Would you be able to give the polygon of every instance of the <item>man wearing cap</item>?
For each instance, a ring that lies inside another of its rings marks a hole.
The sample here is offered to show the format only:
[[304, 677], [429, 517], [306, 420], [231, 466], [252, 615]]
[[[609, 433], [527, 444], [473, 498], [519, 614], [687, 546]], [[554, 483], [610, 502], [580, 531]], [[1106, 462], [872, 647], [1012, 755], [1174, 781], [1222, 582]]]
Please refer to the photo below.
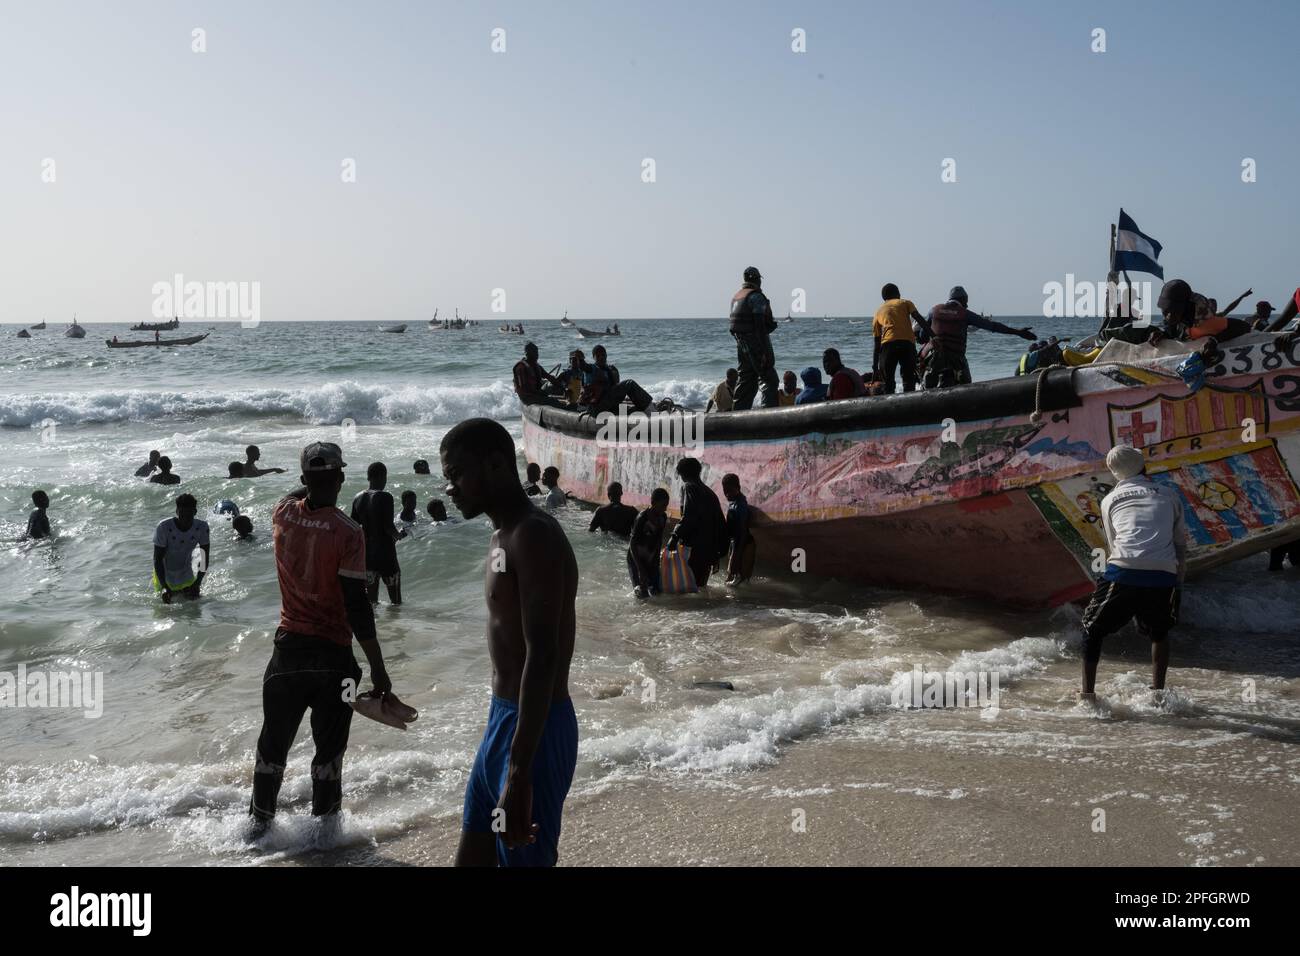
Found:
[[273, 818], [289, 752], [305, 711], [311, 709], [311, 731], [316, 750], [311, 764], [313, 816], [338, 813], [342, 800], [341, 769], [353, 711], [350, 705], [362, 676], [351, 647], [354, 634], [367, 658], [375, 691], [384, 699], [392, 694], [377, 638], [371, 605], [366, 592], [366, 550], [363, 529], [336, 507], [346, 467], [337, 444], [313, 442], [300, 453], [303, 486], [279, 501], [272, 512], [273, 546], [282, 605], [272, 656], [263, 678], [264, 721], [258, 741], [250, 814], [263, 825]]
[[1036, 338], [1031, 328], [1016, 329], [982, 316], [968, 309], [968, 294], [962, 286], [953, 286], [947, 301], [932, 308], [927, 318], [930, 332], [924, 379], [924, 388], [947, 387], [957, 384], [968, 384], [972, 381], [966, 354], [968, 330], [972, 327], [1002, 334], [1015, 335], [1032, 342]]
[[733, 401], [733, 411], [750, 410], [761, 385], [761, 407], [776, 407], [778, 384], [773, 350], [769, 336], [777, 327], [768, 299], [761, 290], [762, 277], [757, 268], [751, 266], [744, 270], [742, 288], [733, 295], [730, 311], [730, 331], [737, 343], [737, 358], [738, 378]]
[[1252, 321], [1252, 329], [1255, 331], [1264, 331], [1267, 327], [1270, 318], [1274, 310], [1270, 302], [1266, 300], [1259, 300], [1256, 305], [1255, 311]]
[[1112, 491], [1103, 498], [1100, 509], [1107, 542], [1107, 566], [1081, 619], [1084, 633], [1081, 700], [1095, 701], [1095, 680], [1103, 639], [1136, 618], [1138, 629], [1152, 641], [1152, 690], [1163, 690], [1169, 659], [1167, 633], [1178, 621], [1180, 589], [1186, 571], [1186, 542], [1182, 495], [1171, 485], [1155, 483], [1145, 473], [1145, 457], [1140, 450], [1121, 444], [1110, 451], [1105, 462], [1117, 481]]

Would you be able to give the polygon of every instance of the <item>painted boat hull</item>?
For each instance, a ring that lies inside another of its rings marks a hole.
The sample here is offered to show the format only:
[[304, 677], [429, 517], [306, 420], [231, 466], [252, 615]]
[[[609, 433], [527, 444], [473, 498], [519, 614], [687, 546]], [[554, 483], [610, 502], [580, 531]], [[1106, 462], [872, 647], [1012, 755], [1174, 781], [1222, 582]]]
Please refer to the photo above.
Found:
[[1040, 385], [1037, 377], [1012, 378], [937, 391], [697, 417], [703, 428], [699, 450], [682, 446], [681, 435], [616, 442], [598, 421], [561, 409], [533, 405], [524, 412], [524, 448], [529, 462], [559, 467], [564, 489], [587, 503], [603, 503], [608, 482], [621, 481], [626, 503], [644, 508], [654, 487], [668, 487], [676, 503], [681, 491], [672, 469], [685, 454], [701, 459], [705, 480], [717, 491], [726, 472], [738, 474], [754, 514], [761, 561], [871, 585], [965, 594], [1021, 606], [1050, 607], [1087, 597], [1104, 562], [1105, 540], [1098, 518], [1100, 501], [1114, 483], [1103, 461], [1113, 444], [1130, 443], [1145, 450], [1151, 477], [1180, 491], [1189, 532], [1189, 568], [1194, 572], [1300, 538], [1300, 378], [1300, 342], [1284, 350], [1266, 341], [1225, 347], [1228, 359], [1209, 374], [1209, 385], [1192, 395], [1174, 371], [1182, 354], [1140, 363], [1051, 370]]

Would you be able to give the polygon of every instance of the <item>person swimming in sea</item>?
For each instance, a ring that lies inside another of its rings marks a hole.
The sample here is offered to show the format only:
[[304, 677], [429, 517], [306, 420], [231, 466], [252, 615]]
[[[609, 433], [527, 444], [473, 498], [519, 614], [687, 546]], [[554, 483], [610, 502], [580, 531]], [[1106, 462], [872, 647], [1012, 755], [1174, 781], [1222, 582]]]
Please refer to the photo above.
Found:
[[417, 506], [418, 502], [416, 493], [412, 490], [404, 490], [400, 497], [402, 507], [394, 522], [396, 529], [406, 537], [414, 534], [418, 518]]
[[651, 505], [639, 513], [632, 526], [627, 554], [628, 569], [636, 597], [643, 600], [660, 592], [660, 558], [667, 521], [667, 509], [670, 502], [670, 495], [667, 489], [657, 488], [651, 493]]
[[546, 496], [543, 502], [546, 508], [552, 509], [566, 505], [568, 501], [568, 494], [558, 487], [558, 481], [560, 474], [558, 468], [554, 466], [549, 466], [542, 472], [541, 481], [543, 486], [546, 490]]
[[430, 518], [436, 523], [445, 523], [450, 520], [444, 504], [440, 499], [431, 499], [427, 505], [427, 512]]
[[148, 477], [157, 469], [161, 456], [160, 450], [151, 450], [149, 454], [149, 458], [148, 462], [138, 468], [134, 473], [136, 477]]
[[285, 468], [259, 468], [256, 463], [260, 458], [260, 449], [255, 445], [249, 445], [246, 449], [246, 460], [243, 464], [242, 476], [248, 478], [254, 478], [269, 474], [280, 474], [285, 472]]
[[[175, 594], [180, 593], [191, 599], [198, 599], [210, 556], [210, 533], [208, 523], [196, 518], [197, 500], [186, 492], [177, 497], [175, 502], [176, 512], [175, 517], [163, 520], [156, 528], [153, 537], [153, 585], [164, 603], [170, 604]], [[193, 555], [196, 550], [201, 551], [202, 557], [196, 562]]]
[[630, 535], [632, 526], [637, 516], [636, 508], [622, 504], [623, 486], [618, 482], [611, 482], [606, 490], [609, 503], [596, 509], [589, 524], [589, 532], [601, 531], [611, 533], [625, 538]]
[[240, 514], [233, 518], [231, 524], [233, 530], [236, 536], [236, 540], [243, 541], [250, 541], [254, 538], [252, 521], [248, 516]]
[[544, 490], [538, 485], [541, 477], [541, 469], [538, 464], [530, 462], [526, 467], [526, 481], [523, 487], [527, 495], [531, 496], [540, 496], [545, 494]]
[[575, 600], [579, 582], [578, 564], [564, 530], [553, 516], [533, 505], [519, 483], [513, 438], [498, 422], [481, 418], [460, 422], [445, 435], [439, 449], [449, 497], [467, 520], [486, 515], [494, 527], [485, 564], [486, 642], [491, 664], [491, 702], [485, 732], [468, 778], [456, 866], [554, 866], [557, 861], [563, 806], [574, 777], [580, 733], [568, 683], [576, 630]]
[[42, 490], [37, 490], [32, 493], [31, 499], [36, 508], [30, 514], [24, 535], [19, 540], [38, 540], [51, 536], [51, 528], [47, 513], [49, 506], [49, 499], [47, 493]]
[[181, 481], [180, 477], [171, 472], [172, 462], [168, 456], [161, 456], [158, 460], [158, 465], [159, 473], [153, 475], [148, 479], [150, 483], [155, 483], [165, 485], [170, 485], [179, 484]]
[[418, 475], [430, 475], [430, 466], [428, 461], [424, 459], [417, 459], [413, 465], [414, 473]]
[[237, 517], [240, 513], [238, 506], [235, 502], [229, 499], [222, 499], [212, 506], [212, 514], [219, 517], [232, 518]]
[[392, 605], [401, 605], [401, 575], [394, 543], [407, 535], [394, 526], [394, 505], [392, 495], [386, 491], [387, 469], [382, 462], [374, 462], [367, 468], [368, 489], [357, 494], [352, 501], [351, 517], [364, 531], [366, 543], [367, 590], [372, 604], [378, 604], [379, 587], [381, 580], [386, 588]]

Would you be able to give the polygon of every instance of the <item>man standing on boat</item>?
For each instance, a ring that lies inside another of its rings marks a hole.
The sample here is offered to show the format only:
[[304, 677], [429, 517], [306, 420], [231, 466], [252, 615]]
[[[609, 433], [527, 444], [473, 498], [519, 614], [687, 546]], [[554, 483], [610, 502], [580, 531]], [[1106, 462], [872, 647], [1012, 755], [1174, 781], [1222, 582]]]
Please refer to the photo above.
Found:
[[1121, 445], [1111, 449], [1105, 462], [1117, 481], [1112, 491], [1103, 498], [1100, 510], [1107, 543], [1107, 567], [1081, 619], [1084, 633], [1081, 700], [1095, 702], [1095, 682], [1103, 638], [1136, 618], [1139, 630], [1152, 641], [1152, 691], [1163, 691], [1169, 659], [1168, 632], [1178, 621], [1180, 589], [1186, 571], [1186, 539], [1182, 497], [1172, 485], [1154, 483], [1145, 473], [1145, 455], [1133, 447]]
[[778, 384], [773, 350], [769, 336], [777, 327], [768, 299], [761, 290], [762, 277], [758, 269], [751, 266], [744, 270], [742, 287], [733, 297], [730, 312], [730, 331], [737, 344], [738, 381], [735, 391], [733, 410], [738, 411], [750, 410], [761, 384], [761, 407], [775, 407], [778, 402], [777, 396]]
[[950, 291], [948, 301], [932, 308], [928, 317], [931, 335], [924, 384], [926, 388], [947, 387], [957, 384], [969, 384], [972, 380], [966, 356], [967, 337], [969, 328], [983, 329], [1001, 334], [1015, 335], [1034, 342], [1035, 336], [1031, 328], [1016, 329], [974, 313], [968, 307], [968, 294], [962, 286], [955, 286]]

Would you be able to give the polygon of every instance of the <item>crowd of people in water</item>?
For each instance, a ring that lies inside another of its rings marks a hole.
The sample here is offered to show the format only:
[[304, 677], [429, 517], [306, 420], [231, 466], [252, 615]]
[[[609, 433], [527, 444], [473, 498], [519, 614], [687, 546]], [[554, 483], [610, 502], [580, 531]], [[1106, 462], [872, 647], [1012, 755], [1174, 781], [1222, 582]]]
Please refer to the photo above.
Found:
[[[492, 694], [486, 729], [466, 785], [457, 865], [555, 865], [563, 807], [577, 764], [578, 724], [567, 686], [576, 633], [577, 562], [556, 512], [570, 505], [558, 468], [528, 463], [520, 481], [514, 442], [503, 426], [487, 418], [458, 423], [441, 439], [440, 454], [447, 495], [465, 520], [486, 516], [493, 528], [485, 564], [486, 640], [491, 664]], [[400, 510], [388, 488], [388, 468], [378, 461], [366, 468], [367, 487], [352, 499], [349, 516], [337, 507], [347, 465], [337, 444], [314, 442], [300, 452], [300, 487], [279, 500], [270, 517], [281, 613], [263, 683], [263, 723], [258, 737], [249, 809], [254, 835], [273, 820], [291, 746], [308, 709], [315, 752], [311, 762], [312, 815], [338, 814], [342, 804], [342, 767], [353, 712], [405, 728], [419, 714], [395, 696], [377, 636], [374, 613], [381, 583], [393, 605], [402, 603], [397, 542], [416, 533], [419, 497], [411, 489], [400, 493]], [[769, 334], [775, 326], [757, 269], [748, 269], [731, 308], [738, 363], [714, 392], [709, 407], [722, 411], [772, 407], [892, 392], [900, 375], [904, 392], [970, 381], [963, 348], [971, 327], [1033, 339], [1031, 329], [1013, 329], [972, 313], [960, 286], [924, 316], [890, 284], [873, 322], [873, 369], [867, 376], [845, 366], [837, 349], [826, 349], [820, 369], [804, 369], [801, 388], [789, 370], [778, 387]], [[1177, 490], [1148, 478], [1144, 453], [1124, 444], [1111, 449], [1105, 462], [1117, 482], [1101, 503], [1100, 516], [1108, 544], [1106, 568], [1083, 615], [1082, 700], [1093, 700], [1102, 639], [1135, 619], [1152, 644], [1152, 690], [1164, 689], [1187, 552], [1182, 502]], [[704, 587], [726, 561], [726, 584], [742, 585], [753, 573], [757, 547], [750, 508], [735, 473], [721, 476], [726, 512], [695, 457], [683, 457], [674, 469], [680, 481], [679, 518], [669, 531], [670, 491], [654, 487], [642, 511], [624, 504], [622, 484], [609, 483], [606, 503], [593, 511], [587, 529], [627, 540], [626, 570], [637, 599]], [[514, 370], [514, 386], [524, 404], [559, 404], [590, 411], [611, 410], [625, 402], [642, 411], [653, 407], [651, 396], [610, 364], [603, 345], [593, 349], [591, 363], [577, 350], [563, 372], [545, 372], [531, 342]], [[1262, 302], [1252, 323], [1231, 318], [1214, 303], [1175, 279], [1161, 293], [1162, 326], [1107, 321], [1103, 336], [1137, 343], [1165, 337], [1226, 341], [1255, 327], [1280, 332], [1300, 308], [1300, 292], [1271, 325], [1271, 305]], [[209, 523], [199, 518], [197, 498], [184, 492], [153, 534], [153, 584], [163, 602], [200, 598], [211, 545]], [[251, 444], [227, 469], [230, 480], [284, 474], [286, 469], [260, 466], [260, 450]], [[159, 485], [181, 484], [169, 458], [155, 449], [135, 474]], [[51, 535], [48, 494], [37, 489], [25, 536], [39, 539]], [[253, 525], [232, 500], [221, 499], [211, 514], [230, 521], [235, 540], [251, 540]], [[354, 638], [367, 658], [374, 690], [356, 694], [362, 675], [351, 646]], [[441, 499], [431, 499], [426, 510], [434, 523], [452, 522]], [[663, 573], [675, 555], [688, 572], [670, 585]], [[414, 462], [414, 474], [431, 474], [427, 460]], [[1300, 547], [1278, 549], [1296, 564]], [[931, 347], [923, 360], [916, 343]]]

